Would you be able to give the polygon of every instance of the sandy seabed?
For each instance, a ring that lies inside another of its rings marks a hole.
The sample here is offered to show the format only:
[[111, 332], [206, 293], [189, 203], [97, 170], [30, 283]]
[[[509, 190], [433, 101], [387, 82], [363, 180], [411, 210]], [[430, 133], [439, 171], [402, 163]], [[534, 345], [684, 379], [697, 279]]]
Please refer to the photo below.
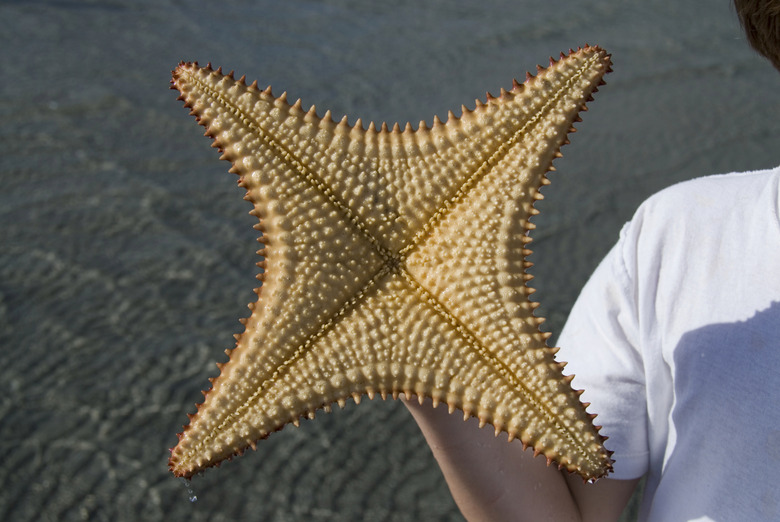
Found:
[[549, 329], [558, 333], [580, 288], [641, 200], [669, 184], [707, 174], [772, 167], [780, 163], [776, 137], [780, 113], [779, 74], [748, 49], [728, 2], [653, 0], [644, 2], [584, 1], [390, 2], [150, 1], [0, 1], [0, 246], [0, 520], [92, 520], [348, 520], [393, 521], [461, 519], [428, 448], [406, 410], [398, 402], [366, 401], [273, 435], [250, 454], [197, 477], [189, 486], [199, 500], [190, 503], [188, 487], [167, 472], [167, 452], [224, 355], [254, 294], [255, 231], [242, 191], [169, 87], [170, 70], [181, 60], [210, 61], [335, 114], [389, 123], [434, 119], [510, 84], [560, 52], [585, 43], [600, 44], [613, 54], [614, 68], [556, 165], [534, 236], [535, 285]]

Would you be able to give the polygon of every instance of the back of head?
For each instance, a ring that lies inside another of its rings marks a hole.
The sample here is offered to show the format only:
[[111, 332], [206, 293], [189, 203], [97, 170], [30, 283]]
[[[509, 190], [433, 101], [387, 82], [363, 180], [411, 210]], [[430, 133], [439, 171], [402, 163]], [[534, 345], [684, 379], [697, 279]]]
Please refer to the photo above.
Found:
[[776, 69], [780, 70], [780, 0], [734, 0], [734, 4], [741, 23], [746, 33], [749, 42], [753, 48], [772, 62]]

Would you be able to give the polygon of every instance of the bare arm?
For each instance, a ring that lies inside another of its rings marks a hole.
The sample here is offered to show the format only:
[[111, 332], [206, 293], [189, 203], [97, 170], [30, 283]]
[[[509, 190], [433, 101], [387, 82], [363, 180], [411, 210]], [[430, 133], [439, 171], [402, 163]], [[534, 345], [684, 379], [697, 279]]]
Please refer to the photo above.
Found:
[[463, 515], [470, 521], [526, 520], [531, 521], [604, 521], [617, 520], [630, 497], [639, 479], [631, 480], [600, 479], [596, 484], [585, 484], [580, 477], [547, 465], [543, 457], [534, 458], [531, 450], [524, 451], [519, 441], [507, 442], [504, 435], [496, 438], [490, 426], [479, 430], [477, 420], [472, 418], [465, 422], [457, 412], [451, 415], [444, 406], [433, 408], [429, 399], [422, 404], [404, 401], [420, 427], [440, 466], [453, 496]]

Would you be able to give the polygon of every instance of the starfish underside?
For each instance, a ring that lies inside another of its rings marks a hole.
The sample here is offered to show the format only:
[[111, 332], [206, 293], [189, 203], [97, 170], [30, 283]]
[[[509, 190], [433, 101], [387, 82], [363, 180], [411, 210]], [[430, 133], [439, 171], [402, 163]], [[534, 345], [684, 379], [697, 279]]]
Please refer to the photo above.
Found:
[[329, 112], [322, 118], [270, 92], [197, 64], [183, 63], [174, 71], [172, 84], [232, 165], [260, 223], [262, 283], [244, 330], [200, 406], [172, 451], [170, 466], [175, 475], [188, 477], [238, 453], [287, 424], [353, 397], [406, 393], [446, 404], [495, 427], [585, 478], [598, 478], [612, 469], [599, 432], [553, 354], [530, 300], [528, 246], [535, 201], [543, 198], [538, 191], [581, 111], [610, 68], [610, 58], [601, 48], [585, 46], [556, 61], [497, 97], [490, 96], [457, 119], [451, 112], [445, 124], [436, 117], [431, 129], [422, 121], [418, 129], [355, 124], [333, 122]]

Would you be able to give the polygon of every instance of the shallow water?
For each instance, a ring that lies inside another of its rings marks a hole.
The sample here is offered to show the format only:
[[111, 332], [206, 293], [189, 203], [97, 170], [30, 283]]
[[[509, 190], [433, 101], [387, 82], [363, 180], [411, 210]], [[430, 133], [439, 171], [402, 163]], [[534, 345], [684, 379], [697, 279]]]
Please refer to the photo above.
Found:
[[171, 69], [181, 60], [210, 61], [317, 107], [368, 121], [428, 121], [505, 86], [552, 55], [587, 42], [612, 51], [615, 68], [557, 163], [534, 235], [535, 286], [551, 331], [558, 332], [578, 291], [640, 201], [665, 185], [705, 174], [770, 167], [780, 163], [776, 145], [780, 76], [747, 48], [728, 2], [501, 1], [479, 2], [297, 2], [293, 6], [266, 1], [28, 1], [0, 1], [0, 130], [2, 137], [0, 211], [0, 518], [4, 520], [459, 520], [459, 516], [439, 472], [413, 421], [397, 402], [368, 401], [282, 431], [258, 445], [258, 450], [194, 479], [189, 490], [167, 472], [167, 451], [215, 368], [254, 295], [254, 222], [232, 175], [168, 87]]

